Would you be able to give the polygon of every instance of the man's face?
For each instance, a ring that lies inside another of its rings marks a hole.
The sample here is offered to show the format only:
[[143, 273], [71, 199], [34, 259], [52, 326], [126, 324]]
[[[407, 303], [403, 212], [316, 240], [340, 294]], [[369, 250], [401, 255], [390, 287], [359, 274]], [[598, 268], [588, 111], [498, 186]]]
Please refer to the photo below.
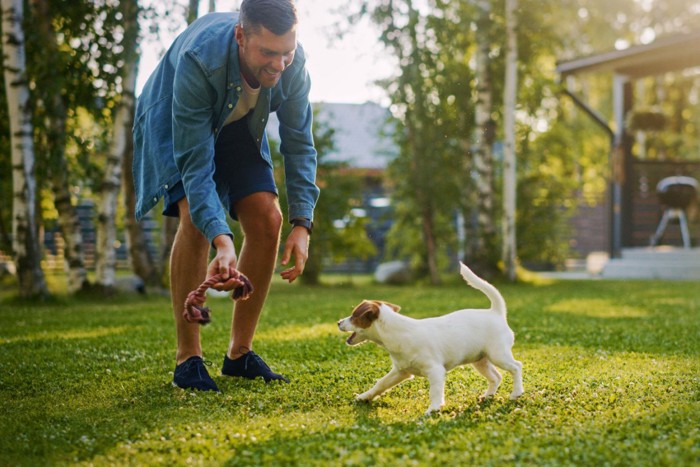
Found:
[[288, 33], [278, 36], [261, 26], [258, 31], [244, 31], [240, 25], [236, 25], [236, 40], [239, 46], [239, 59], [242, 73], [247, 82], [253, 87], [261, 86], [267, 88], [273, 88], [279, 80], [284, 69], [291, 64], [294, 58], [296, 47], [296, 30], [294, 26]]

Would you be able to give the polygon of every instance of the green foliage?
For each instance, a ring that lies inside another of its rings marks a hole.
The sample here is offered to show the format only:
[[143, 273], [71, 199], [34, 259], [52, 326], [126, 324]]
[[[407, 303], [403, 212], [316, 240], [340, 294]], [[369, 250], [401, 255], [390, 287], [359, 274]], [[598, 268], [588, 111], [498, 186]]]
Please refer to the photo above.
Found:
[[[363, 2], [369, 9], [372, 20], [380, 27], [382, 43], [399, 58], [400, 70], [396, 77], [386, 81], [398, 130], [394, 137], [401, 154], [389, 166], [389, 178], [392, 182], [395, 224], [389, 233], [389, 246], [392, 256], [410, 258], [419, 275], [428, 275], [426, 265], [444, 258], [448, 243], [454, 240], [453, 215], [461, 197], [461, 186], [465, 185], [464, 134], [469, 134], [473, 119], [463, 117], [463, 109], [469, 108], [469, 82], [471, 73], [468, 64], [467, 35], [459, 21], [458, 11], [462, 2], [455, 2], [456, 6], [442, 5], [450, 13], [442, 16], [431, 11], [426, 14], [419, 14], [412, 2], [381, 2]], [[436, 252], [429, 248], [430, 243], [440, 245]]]
[[377, 297], [403, 305], [402, 313], [419, 319], [466, 306], [486, 306], [486, 300], [455, 278], [441, 287], [396, 287], [365, 284], [307, 288], [275, 281], [258, 330], [255, 350], [292, 381], [289, 385], [226, 378], [218, 374], [222, 356], [229, 342], [230, 299], [208, 299], [214, 313], [212, 324], [202, 329], [205, 356], [214, 362], [210, 370], [224, 394], [188, 392], [171, 387], [175, 340], [169, 301], [164, 297], [81, 300], [64, 298], [52, 305], [0, 302], [0, 347], [3, 357], [0, 361], [0, 464], [7, 465], [348, 465], [515, 465], [696, 465], [700, 457], [700, 434], [696, 416], [700, 408], [700, 351], [696, 342], [700, 329], [700, 288], [698, 282], [586, 281], [500, 286], [509, 306], [509, 323], [517, 335], [513, 354], [524, 363], [525, 395], [514, 403], [506, 399], [512, 383], [508, 374], [494, 399], [479, 402], [486, 381], [469, 367], [456, 369], [447, 376], [445, 410], [429, 418], [422, 415], [428, 403], [428, 382], [421, 377], [406, 382], [371, 404], [353, 402], [354, 394], [364, 391], [391, 367], [387, 352], [372, 344], [348, 348], [335, 323], [364, 297]]
[[[32, 84], [32, 97], [37, 157], [41, 162], [38, 177], [41, 181], [59, 164], [58, 160], [67, 148], [71, 184], [95, 188], [101, 179], [101, 158], [109, 142], [111, 123], [111, 112], [120, 97], [122, 64], [136, 53], [137, 31], [124, 29], [124, 17], [135, 2], [46, 0], [46, 9], [32, 8], [28, 10], [27, 23], [47, 26], [27, 28], [27, 57], [28, 75]], [[64, 126], [58, 129], [46, 124], [53, 119], [64, 120]], [[87, 132], [86, 119], [90, 121]], [[64, 69], [64, 74], [55, 72]]]

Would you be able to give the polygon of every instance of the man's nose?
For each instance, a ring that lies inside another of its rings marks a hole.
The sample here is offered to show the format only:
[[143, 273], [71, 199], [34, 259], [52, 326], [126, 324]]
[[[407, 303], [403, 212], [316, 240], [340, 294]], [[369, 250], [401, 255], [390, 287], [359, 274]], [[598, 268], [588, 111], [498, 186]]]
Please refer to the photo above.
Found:
[[272, 64], [273, 67], [275, 71], [280, 72], [284, 71], [287, 65], [287, 64], [284, 57], [280, 57], [280, 58], [274, 60]]

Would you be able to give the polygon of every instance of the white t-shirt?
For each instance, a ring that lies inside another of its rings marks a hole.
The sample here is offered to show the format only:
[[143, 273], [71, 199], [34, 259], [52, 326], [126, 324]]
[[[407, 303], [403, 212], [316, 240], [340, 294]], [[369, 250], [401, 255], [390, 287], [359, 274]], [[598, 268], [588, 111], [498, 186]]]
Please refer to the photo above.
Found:
[[260, 92], [260, 86], [252, 88], [244, 78], [242, 81], [242, 92], [236, 105], [225, 121], [224, 126], [244, 118], [256, 105]]

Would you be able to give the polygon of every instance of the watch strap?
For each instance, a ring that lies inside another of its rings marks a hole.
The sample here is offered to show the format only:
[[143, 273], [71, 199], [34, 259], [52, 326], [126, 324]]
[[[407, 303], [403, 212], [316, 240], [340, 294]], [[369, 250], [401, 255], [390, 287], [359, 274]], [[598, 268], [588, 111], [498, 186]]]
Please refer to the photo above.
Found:
[[311, 220], [304, 218], [296, 218], [291, 221], [291, 224], [295, 227], [300, 226], [305, 228], [308, 230], [309, 234], [311, 234], [313, 229], [313, 223]]

